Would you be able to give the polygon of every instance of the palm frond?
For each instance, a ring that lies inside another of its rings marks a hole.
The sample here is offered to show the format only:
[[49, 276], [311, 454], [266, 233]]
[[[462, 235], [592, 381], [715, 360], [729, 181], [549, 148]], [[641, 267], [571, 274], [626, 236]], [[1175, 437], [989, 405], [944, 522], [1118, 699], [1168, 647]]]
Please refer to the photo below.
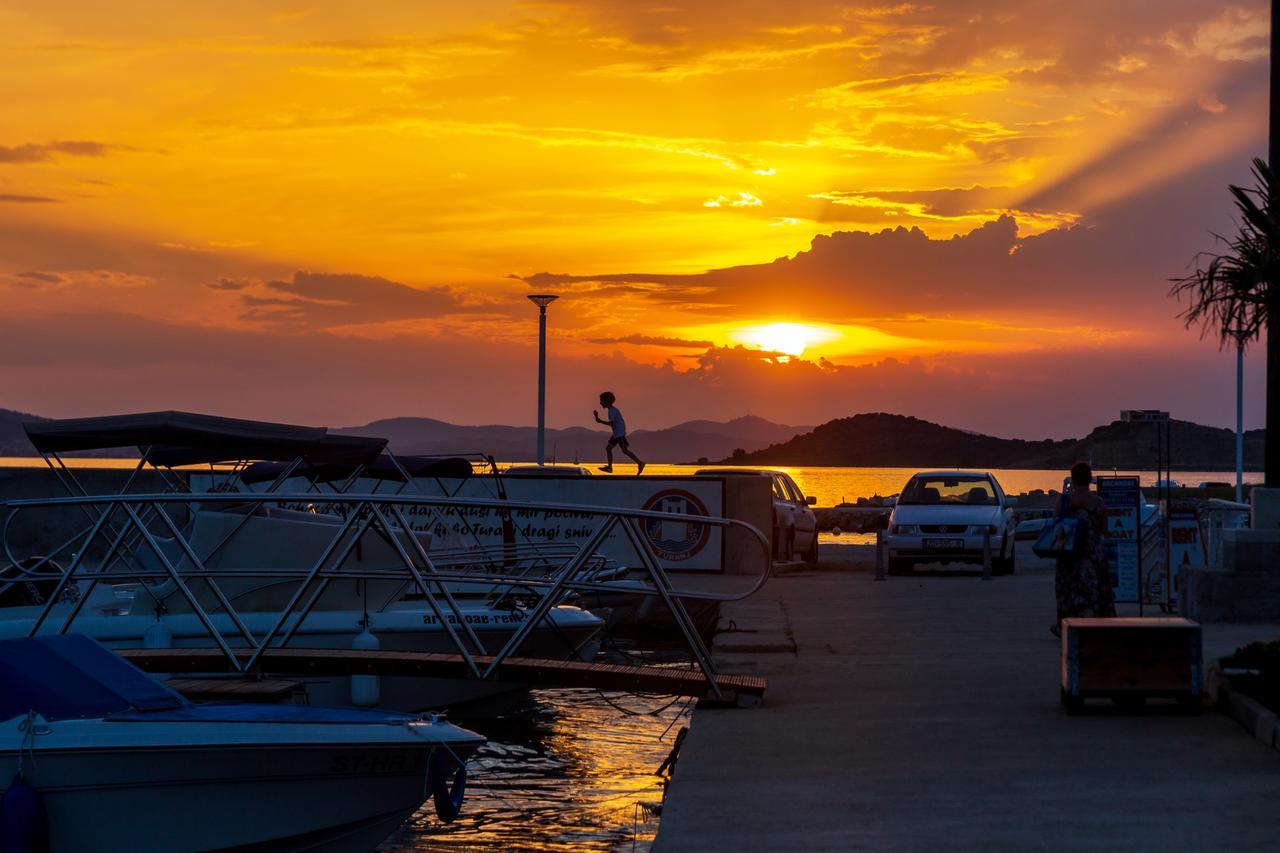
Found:
[[1188, 327], [1200, 326], [1202, 336], [1215, 335], [1224, 346], [1240, 337], [1247, 341], [1256, 340], [1269, 321], [1272, 305], [1280, 296], [1280, 205], [1273, 196], [1275, 185], [1273, 173], [1266, 162], [1256, 159], [1252, 162], [1256, 187], [1229, 186], [1240, 217], [1239, 232], [1230, 238], [1213, 234], [1221, 252], [1199, 252], [1193, 257], [1194, 272], [1171, 280], [1170, 294], [1181, 301], [1185, 298], [1190, 305], [1178, 315]]

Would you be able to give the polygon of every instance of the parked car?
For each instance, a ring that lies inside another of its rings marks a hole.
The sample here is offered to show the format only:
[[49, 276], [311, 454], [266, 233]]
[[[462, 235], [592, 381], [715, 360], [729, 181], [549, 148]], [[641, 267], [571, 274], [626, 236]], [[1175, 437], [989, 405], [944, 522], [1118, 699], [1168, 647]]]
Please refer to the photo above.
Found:
[[987, 472], [935, 471], [916, 473], [906, 484], [889, 519], [889, 525], [885, 538], [889, 573], [900, 574], [909, 571], [918, 563], [983, 563], [984, 541], [989, 542], [993, 574], [1011, 574], [1014, 570], [1014, 540], [1011, 508], [1016, 499], [1006, 496], [996, 478]]
[[817, 502], [815, 497], [804, 495], [789, 475], [781, 471], [761, 469], [714, 468], [697, 470], [694, 476], [751, 476], [770, 478], [773, 494], [772, 537], [774, 559], [780, 561], [794, 560], [798, 554], [807, 565], [816, 565], [818, 558], [818, 538], [816, 517], [810, 507]]

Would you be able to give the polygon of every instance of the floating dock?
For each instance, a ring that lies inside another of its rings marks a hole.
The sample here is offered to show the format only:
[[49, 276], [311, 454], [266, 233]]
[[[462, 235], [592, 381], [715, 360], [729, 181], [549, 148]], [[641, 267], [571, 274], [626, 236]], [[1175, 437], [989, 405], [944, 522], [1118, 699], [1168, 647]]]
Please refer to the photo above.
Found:
[[[680, 695], [742, 705], [759, 705], [766, 688], [765, 678], [749, 675], [718, 675], [716, 681], [722, 695], [717, 699], [701, 671], [660, 667], [513, 657], [505, 659], [496, 670], [495, 679], [543, 687], [574, 687]], [[334, 676], [367, 675], [466, 679], [470, 674], [466, 661], [461, 655], [419, 652], [278, 648], [262, 653], [259, 667], [262, 672], [286, 673], [292, 676]], [[116, 653], [145, 671], [171, 673], [219, 673], [232, 671], [227, 656], [215, 649], [125, 649]], [[476, 664], [482, 670], [490, 664], [492, 657], [472, 656]], [[252, 651], [243, 649], [236, 654], [247, 662]]]

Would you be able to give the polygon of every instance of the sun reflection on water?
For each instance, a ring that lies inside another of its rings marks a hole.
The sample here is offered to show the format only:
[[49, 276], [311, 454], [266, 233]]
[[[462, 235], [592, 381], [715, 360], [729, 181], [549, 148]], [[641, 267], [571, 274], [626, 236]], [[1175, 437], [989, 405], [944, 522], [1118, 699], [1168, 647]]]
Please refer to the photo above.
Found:
[[490, 738], [472, 761], [463, 812], [452, 825], [441, 825], [428, 801], [396, 835], [378, 849], [385, 853], [411, 851], [612, 851], [649, 850], [656, 833], [659, 819], [645, 807], [662, 802], [663, 780], [654, 773], [669, 754], [680, 726], [688, 724], [691, 704], [686, 700], [563, 689], [530, 691], [530, 703], [495, 720], [473, 720], [455, 716], [455, 721]]

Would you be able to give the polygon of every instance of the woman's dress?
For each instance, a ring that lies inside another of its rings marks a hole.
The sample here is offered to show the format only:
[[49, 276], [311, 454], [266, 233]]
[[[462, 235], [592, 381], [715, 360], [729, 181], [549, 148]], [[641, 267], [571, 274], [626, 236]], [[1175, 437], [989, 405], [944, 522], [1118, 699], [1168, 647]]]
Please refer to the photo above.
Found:
[[1058, 618], [1097, 616], [1106, 617], [1115, 616], [1114, 594], [1106, 558], [1105, 547], [1107, 524], [1106, 508], [1100, 499], [1093, 494], [1087, 504], [1078, 504], [1072, 496], [1065, 495], [1058, 512], [1059, 517], [1075, 517], [1088, 523], [1088, 543], [1083, 553], [1077, 557], [1058, 559], [1055, 580]]

